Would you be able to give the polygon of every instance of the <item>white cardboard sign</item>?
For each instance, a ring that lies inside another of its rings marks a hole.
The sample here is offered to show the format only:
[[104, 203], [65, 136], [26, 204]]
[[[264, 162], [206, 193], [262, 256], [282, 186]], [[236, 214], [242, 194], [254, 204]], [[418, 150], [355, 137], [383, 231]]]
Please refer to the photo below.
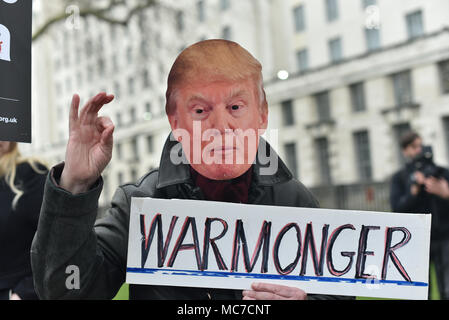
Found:
[[310, 294], [324, 294], [409, 299], [427, 299], [428, 290], [430, 234], [431, 215], [427, 214], [401, 214], [393, 213], [249, 205], [207, 201], [185, 200], [169, 200], [145, 198], [132, 198], [130, 218], [127, 271], [126, 281], [133, 284], [240, 289], [249, 289], [252, 282], [264, 282], [298, 287]]

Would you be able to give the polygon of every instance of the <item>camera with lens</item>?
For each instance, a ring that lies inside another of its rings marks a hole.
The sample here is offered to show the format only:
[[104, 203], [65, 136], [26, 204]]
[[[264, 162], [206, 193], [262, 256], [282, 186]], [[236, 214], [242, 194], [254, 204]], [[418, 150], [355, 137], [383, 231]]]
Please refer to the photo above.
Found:
[[[442, 168], [436, 165], [433, 160], [433, 152], [431, 146], [423, 146], [421, 153], [414, 158], [412, 162], [412, 166], [414, 170], [414, 172], [419, 171], [427, 178], [431, 177], [440, 178], [442, 177]], [[412, 174], [412, 180], [414, 183], [414, 174]]]

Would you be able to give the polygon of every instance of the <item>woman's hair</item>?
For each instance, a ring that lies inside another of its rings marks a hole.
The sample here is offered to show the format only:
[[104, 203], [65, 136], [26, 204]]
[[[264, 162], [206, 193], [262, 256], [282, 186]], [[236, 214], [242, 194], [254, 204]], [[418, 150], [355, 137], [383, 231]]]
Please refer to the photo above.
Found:
[[252, 56], [248, 51], [235, 42], [221, 39], [214, 39], [210, 40], [205, 40], [194, 44], [182, 51], [175, 61], [169, 73], [166, 94], [166, 111], [167, 115], [173, 114], [176, 109], [176, 92], [179, 87], [196, 81], [202, 81], [211, 82], [223, 80], [236, 81], [251, 79], [257, 88], [259, 96], [260, 104], [262, 110], [268, 108], [265, 93], [263, 87], [262, 66], [259, 61]]
[[34, 171], [40, 174], [43, 174], [47, 171], [39, 169], [38, 164], [42, 165], [47, 168], [47, 165], [42, 161], [35, 158], [29, 157], [26, 158], [22, 157], [19, 151], [17, 142], [11, 142], [9, 149], [3, 156], [0, 156], [0, 178], [4, 177], [7, 184], [11, 189], [15, 195], [12, 203], [12, 207], [14, 210], [16, 206], [20, 197], [23, 195], [24, 191], [20, 189], [20, 186], [16, 186], [14, 183], [16, 176], [16, 170], [18, 165], [22, 163], [27, 162], [31, 167]]

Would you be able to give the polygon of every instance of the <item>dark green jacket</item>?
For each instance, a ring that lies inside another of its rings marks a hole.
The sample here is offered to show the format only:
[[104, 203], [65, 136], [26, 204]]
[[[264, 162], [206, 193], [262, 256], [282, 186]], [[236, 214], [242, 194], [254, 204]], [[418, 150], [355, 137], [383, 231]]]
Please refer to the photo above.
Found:
[[[130, 204], [131, 196], [169, 199], [173, 198], [204, 200], [201, 190], [192, 183], [188, 164], [173, 164], [170, 160], [170, 153], [178, 143], [167, 139], [161, 157], [160, 168], [150, 172], [134, 184], [121, 185], [114, 194], [111, 205], [104, 217], [96, 221], [98, 201], [102, 188], [102, 182], [100, 178], [88, 193], [73, 195], [58, 187], [57, 184], [63, 168], [63, 164], [54, 167], [47, 178], [44, 197], [38, 229], [33, 242], [31, 253], [35, 287], [40, 299], [109, 299], [113, 298], [125, 280], [127, 261], [128, 233]], [[303, 207], [318, 207], [318, 203], [308, 190], [294, 178], [274, 151], [269, 147], [269, 161], [278, 161], [278, 170], [272, 175], [260, 174], [264, 167], [258, 156], [252, 168], [253, 174], [249, 194], [249, 204]], [[138, 285], [130, 285], [130, 299], [242, 299], [241, 290], [234, 290]], [[80, 284], [79, 289], [69, 290], [66, 284], [72, 274], [72, 265], [79, 268]], [[340, 297], [319, 295], [309, 295], [309, 299], [334, 299]]]

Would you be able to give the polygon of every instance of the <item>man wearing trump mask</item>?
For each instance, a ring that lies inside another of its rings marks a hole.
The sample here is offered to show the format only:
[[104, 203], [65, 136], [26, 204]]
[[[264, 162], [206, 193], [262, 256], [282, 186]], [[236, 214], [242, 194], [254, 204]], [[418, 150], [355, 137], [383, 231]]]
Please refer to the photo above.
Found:
[[[111, 159], [114, 126], [110, 119], [98, 116], [99, 110], [114, 99], [113, 95], [101, 93], [89, 100], [79, 113], [78, 109], [80, 98], [74, 94], [70, 111], [69, 138], [67, 146], [65, 162], [52, 169], [47, 180], [39, 227], [33, 242], [32, 259], [36, 290], [41, 298], [80, 298], [109, 299], [113, 297], [125, 280], [126, 271], [130, 201], [132, 196], [168, 199], [174, 198], [183, 199], [222, 201], [250, 204], [303, 207], [317, 207], [318, 203], [307, 189], [295, 179], [282, 161], [261, 137], [267, 127], [268, 107], [264, 90], [260, 63], [248, 52], [235, 42], [223, 40], [206, 40], [188, 47], [176, 59], [169, 74], [166, 98], [166, 111], [172, 131], [163, 149], [159, 168], [148, 173], [137, 182], [120, 186], [114, 194], [111, 205], [104, 218], [95, 221], [102, 184], [101, 174]], [[234, 290], [164, 286], [130, 285], [130, 299], [322, 299], [333, 299], [342, 297], [308, 294], [299, 288], [270, 284], [254, 283], [249, 290]], [[70, 265], [78, 265], [81, 278], [79, 290], [68, 290], [65, 285], [67, 275], [64, 268]]]

